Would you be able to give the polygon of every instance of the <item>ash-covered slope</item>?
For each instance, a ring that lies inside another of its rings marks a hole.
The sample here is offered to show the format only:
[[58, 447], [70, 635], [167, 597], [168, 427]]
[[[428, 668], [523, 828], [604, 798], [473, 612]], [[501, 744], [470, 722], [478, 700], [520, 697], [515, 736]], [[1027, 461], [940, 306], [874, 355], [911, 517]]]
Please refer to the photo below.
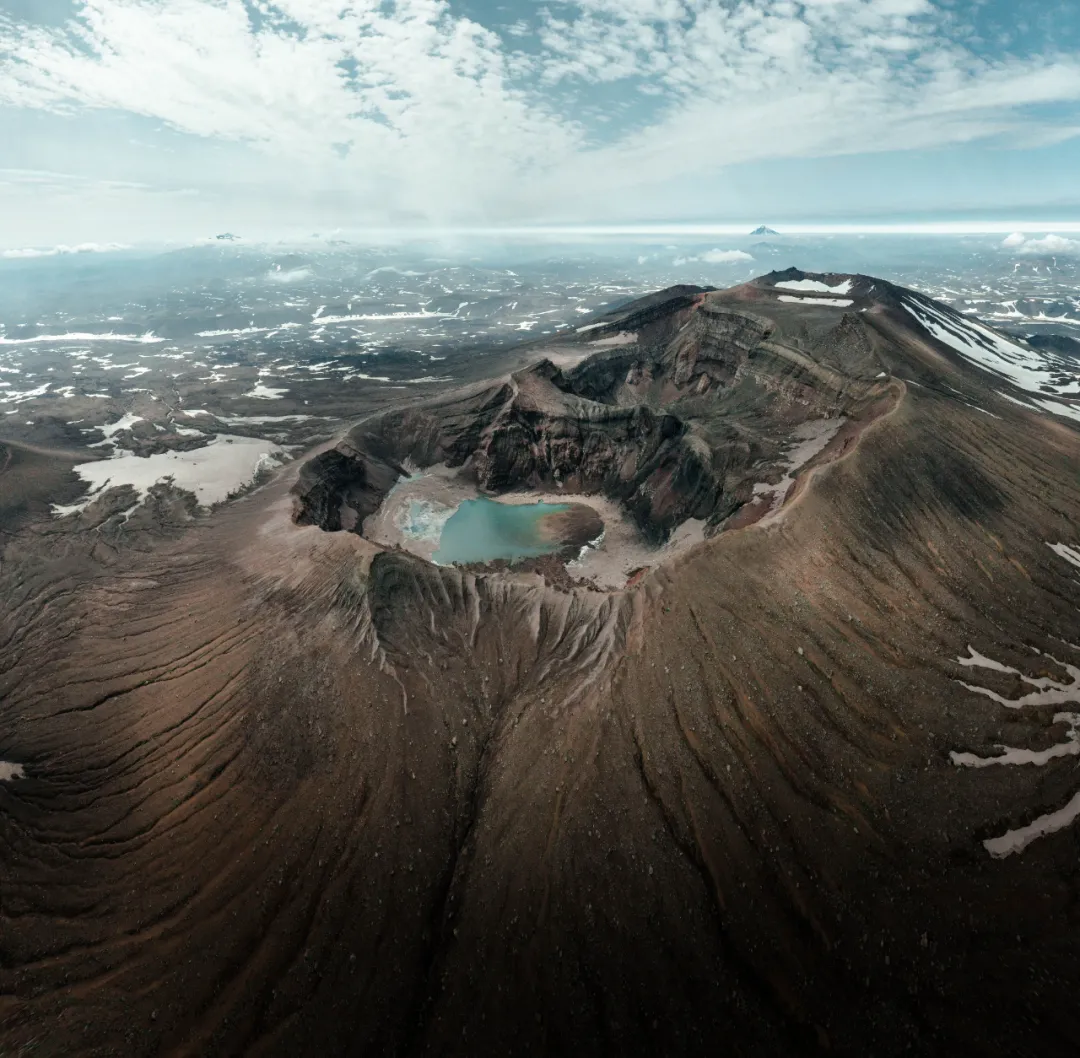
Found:
[[[1059, 366], [998, 348], [996, 333], [878, 280], [784, 272], [726, 292], [684, 292], [620, 311], [542, 348], [539, 368], [361, 423], [340, 446], [168, 542], [28, 528], [6, 545], [0, 570], [0, 757], [26, 774], [0, 784], [0, 1042], [49, 1054], [701, 1054], [1073, 1056], [1078, 1046], [1080, 785], [1075, 768], [1080, 714], [1080, 432]], [[473, 573], [371, 545], [356, 530], [406, 463], [450, 462], [496, 490], [559, 479], [612, 496], [658, 538], [689, 511], [710, 521], [713, 537], [621, 592], [551, 587], [538, 576]], [[801, 468], [792, 467], [808, 423], [845, 421]]]

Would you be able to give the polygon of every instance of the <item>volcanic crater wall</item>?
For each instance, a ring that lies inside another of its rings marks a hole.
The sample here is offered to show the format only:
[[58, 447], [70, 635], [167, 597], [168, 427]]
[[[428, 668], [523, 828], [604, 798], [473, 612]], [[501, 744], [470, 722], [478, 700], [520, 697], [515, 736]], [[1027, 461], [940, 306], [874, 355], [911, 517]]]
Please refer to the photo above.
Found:
[[676, 416], [644, 406], [610, 406], [574, 398], [568, 402], [544, 399], [546, 394], [526, 393], [526, 389], [547, 389], [542, 364], [535, 374], [523, 379], [494, 416], [486, 399], [469, 415], [458, 405], [398, 411], [359, 427], [339, 448], [316, 456], [302, 469], [296, 491], [296, 521], [334, 531], [344, 529], [360, 532], [364, 519], [375, 512], [407, 464], [424, 467], [442, 463], [458, 468], [481, 489], [496, 493], [519, 489], [551, 490], [561, 487], [568, 494], [602, 494], [623, 504], [648, 539], [659, 543], [685, 519], [714, 516], [723, 497], [722, 483], [713, 470], [709, 449], [694, 438], [687, 424]]
[[484, 388], [383, 414], [360, 425], [334, 450], [315, 457], [303, 468], [295, 493], [295, 518], [299, 523], [359, 533], [406, 468], [447, 464], [483, 490], [497, 494], [520, 489], [602, 495], [621, 504], [650, 543], [663, 543], [682, 522], [694, 517], [714, 528], [752, 499], [754, 483], [779, 468], [793, 428], [808, 419], [845, 415], [868, 396], [880, 366], [863, 322], [846, 314], [828, 334], [776, 337], [776, 324], [757, 313], [711, 302], [706, 292], [679, 292], [668, 300], [632, 308], [588, 334], [614, 332], [633, 336], [628, 345], [601, 350], [566, 372], [547, 360]]

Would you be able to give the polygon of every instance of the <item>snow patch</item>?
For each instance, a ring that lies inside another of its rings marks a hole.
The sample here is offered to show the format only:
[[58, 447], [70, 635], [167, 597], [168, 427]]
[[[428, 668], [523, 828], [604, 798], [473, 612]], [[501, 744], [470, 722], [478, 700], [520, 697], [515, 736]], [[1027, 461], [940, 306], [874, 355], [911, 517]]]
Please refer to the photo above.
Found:
[[450, 313], [436, 313], [423, 310], [417, 312], [407, 312], [337, 316], [315, 316], [320, 326], [365, 321], [407, 320], [418, 319], [439, 319], [450, 318], [454, 315]]
[[[277, 416], [230, 416], [220, 415], [215, 417], [221, 422], [232, 425], [278, 423], [289, 422], [299, 422], [317, 418], [316, 416], [305, 414], [292, 414]], [[200, 431], [190, 431], [196, 433]]]
[[446, 523], [455, 512], [456, 508], [447, 506], [427, 500], [411, 499], [395, 513], [394, 523], [406, 537], [414, 540], [427, 542], [438, 545]]
[[1040, 817], [1027, 826], [1009, 831], [997, 838], [984, 841], [984, 846], [992, 857], [1001, 859], [1023, 850], [1038, 838], [1054, 833], [1067, 827], [1080, 816], [1080, 791], [1063, 808]]
[[[106, 439], [110, 439], [116, 434], [123, 431], [128, 430], [137, 422], [144, 421], [142, 417], [128, 412], [113, 424], [102, 426], [98, 428], [104, 435]], [[106, 442], [98, 442], [99, 445]]]
[[1026, 765], [1043, 766], [1051, 760], [1066, 756], [1080, 755], [1080, 714], [1063, 712], [1055, 715], [1052, 722], [1066, 724], [1069, 729], [1066, 734], [1067, 741], [1039, 751], [1003, 746], [998, 747], [1003, 751], [1000, 755], [989, 757], [980, 757], [974, 754], [953, 752], [949, 754], [953, 763], [959, 766], [978, 768], [996, 765]]
[[636, 343], [638, 337], [636, 332], [627, 332], [623, 331], [611, 336], [589, 342], [589, 346], [594, 347], [613, 347], [631, 345]]
[[76, 474], [91, 486], [91, 490], [83, 500], [69, 505], [53, 505], [54, 515], [61, 516], [81, 511], [107, 488], [129, 485], [135, 489], [141, 502], [154, 484], [170, 477], [176, 487], [194, 493], [200, 505], [208, 506], [225, 501], [230, 493], [251, 482], [259, 471], [279, 466], [286, 455], [281, 447], [265, 439], [220, 434], [205, 446], [188, 452], [167, 452], [144, 457], [122, 450], [113, 458], [77, 465], [73, 468]]
[[769, 512], [774, 511], [782, 504], [788, 491], [795, 481], [795, 472], [821, 452], [829, 443], [846, 420], [842, 418], [809, 421], [795, 428], [792, 435], [799, 441], [786, 454], [786, 472], [780, 481], [774, 484], [763, 482], [755, 483], [753, 487], [754, 498], [769, 497]]
[[0, 345], [17, 346], [45, 343], [90, 342], [98, 341], [125, 342], [140, 344], [156, 344], [164, 342], [168, 339], [156, 337], [151, 331], [141, 335], [106, 333], [70, 333], [55, 335], [41, 335], [30, 338], [8, 338], [0, 335]]
[[1080, 405], [1068, 404], [1053, 400], [1033, 398], [1033, 403], [1053, 414], [1078, 420], [1080, 420]]
[[[1080, 372], [1066, 369], [1051, 370], [1046, 358], [1033, 350], [1025, 349], [976, 321], [949, 314], [927, 301], [906, 299], [903, 304], [905, 309], [935, 338], [979, 366], [1009, 380], [1022, 389], [1036, 393], [1048, 391], [1061, 395], [1080, 394]], [[1066, 404], [1046, 409], [1062, 414], [1080, 413]]]
[[30, 390], [22, 391], [8, 389], [0, 399], [0, 403], [18, 403], [47, 394], [51, 384], [47, 383]]
[[265, 279], [270, 282], [281, 284], [290, 284], [300, 282], [308, 278], [312, 275], [312, 269], [305, 267], [285, 270], [281, 269], [272, 270], [265, 275]]
[[782, 281], [775, 284], [776, 288], [789, 290], [846, 295], [851, 291], [853, 284], [851, 279], [846, 280], [835, 286], [831, 286], [816, 280], [803, 279], [797, 280]]
[[[247, 397], [263, 399], [280, 399], [287, 394], [289, 388], [279, 388], [269, 387], [258, 381], [251, 390], [241, 395]], [[193, 414], [191, 411], [187, 414]]]
[[1072, 565], [1080, 569], [1080, 549], [1074, 548], [1062, 543], [1054, 544], [1047, 543], [1047, 546], [1059, 556]]
[[[959, 681], [968, 691], [987, 697], [1008, 709], [1017, 710], [1025, 707], [1067, 703], [1080, 704], [1080, 667], [1061, 662], [1049, 655], [1042, 655], [1064, 670], [1070, 682], [1049, 677], [1030, 677], [1016, 669], [984, 656], [969, 645], [968, 656], [955, 659], [958, 664], [970, 668], [979, 668], [1015, 676], [1035, 690], [1016, 699], [1009, 699], [990, 689]], [[969, 753], [951, 752], [950, 759], [956, 766], [981, 769], [992, 766], [1044, 766], [1054, 760], [1070, 756], [1080, 756], [1080, 712], [1057, 712], [1052, 723], [1067, 725], [1066, 739], [1042, 751], [1000, 745], [1001, 753], [989, 758]], [[1062, 808], [1039, 817], [1027, 826], [1009, 831], [999, 837], [985, 840], [982, 844], [993, 858], [1001, 858], [1020, 852], [1037, 839], [1065, 828], [1080, 815], [1080, 792]], [[1066, 547], [1066, 551], [1073, 552], [1080, 566], [1080, 554]]]
[[238, 336], [267, 333], [271, 328], [265, 327], [260, 327], [248, 326], [250, 327], [239, 329], [209, 330], [208, 331], [196, 332], [196, 337], [207, 338], [229, 336]]

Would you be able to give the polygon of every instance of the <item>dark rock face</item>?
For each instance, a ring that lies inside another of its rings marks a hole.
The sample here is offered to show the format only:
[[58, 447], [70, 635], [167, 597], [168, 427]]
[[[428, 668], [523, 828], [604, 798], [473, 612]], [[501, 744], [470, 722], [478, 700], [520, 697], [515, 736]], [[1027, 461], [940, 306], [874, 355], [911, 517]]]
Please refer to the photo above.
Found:
[[298, 485], [301, 501], [294, 512], [294, 520], [301, 525], [315, 524], [328, 531], [357, 529], [364, 519], [376, 511], [384, 498], [403, 471], [397, 464], [383, 461], [362, 452], [349, 453], [336, 449], [317, 455], [301, 469]]
[[1032, 334], [1026, 336], [1027, 344], [1035, 349], [1046, 350], [1061, 354], [1072, 359], [1076, 364], [1080, 366], [1080, 340], [1063, 335], [1045, 334]]

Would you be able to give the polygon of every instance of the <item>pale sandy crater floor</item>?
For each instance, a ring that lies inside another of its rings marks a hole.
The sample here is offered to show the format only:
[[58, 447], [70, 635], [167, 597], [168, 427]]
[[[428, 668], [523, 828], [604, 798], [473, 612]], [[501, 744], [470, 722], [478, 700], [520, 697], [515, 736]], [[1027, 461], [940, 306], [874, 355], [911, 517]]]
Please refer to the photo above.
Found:
[[[617, 503], [602, 496], [552, 492], [519, 491], [493, 497], [506, 504], [559, 503], [573, 502], [590, 506], [598, 513], [605, 527], [602, 539], [582, 550], [580, 556], [566, 566], [572, 577], [592, 582], [598, 587], [610, 590], [622, 589], [631, 575], [641, 569], [654, 568], [686, 552], [704, 540], [704, 522], [692, 518], [681, 525], [663, 547], [652, 546]], [[443, 526], [461, 503], [486, 494], [460, 475], [459, 469], [439, 464], [400, 481], [376, 513], [363, 522], [364, 536], [385, 548], [400, 548], [430, 561], [437, 550]]]

